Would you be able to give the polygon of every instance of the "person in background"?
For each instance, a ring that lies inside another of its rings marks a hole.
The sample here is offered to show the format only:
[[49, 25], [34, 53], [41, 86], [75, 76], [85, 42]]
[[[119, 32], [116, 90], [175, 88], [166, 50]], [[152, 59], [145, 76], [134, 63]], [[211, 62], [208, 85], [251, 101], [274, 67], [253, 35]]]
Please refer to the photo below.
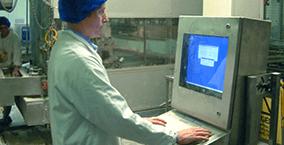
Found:
[[152, 145], [186, 144], [197, 141], [208, 140], [207, 136], [211, 136], [211, 132], [200, 127], [190, 128], [176, 132], [165, 127], [167, 122], [156, 117], [150, 118], [142, 118], [138, 115], [132, 112], [123, 96], [111, 85], [107, 73], [97, 52], [98, 47], [89, 41], [96, 36], [100, 36], [103, 24], [109, 22], [105, 10], [105, 4], [106, 0], [59, 0], [58, 5], [60, 20], [67, 22], [67, 28], [59, 32], [57, 40], [54, 45], [51, 52], [48, 69], [48, 85], [52, 139], [54, 145], [65, 145], [69, 144], [84, 145], [116, 145], [120, 144], [120, 137], [135, 141], [140, 143]]
[[[21, 59], [21, 43], [19, 37], [13, 31], [10, 27], [11, 24], [9, 20], [5, 17], [0, 17], [0, 30], [1, 34], [0, 41], [0, 68], [1, 73], [0, 77], [20, 77], [18, 70], [22, 64]], [[0, 121], [0, 125], [6, 127], [10, 125], [12, 121], [11, 117], [9, 115], [11, 111], [11, 106], [4, 106], [3, 114], [3, 118]], [[2, 72], [4, 71], [5, 73]]]

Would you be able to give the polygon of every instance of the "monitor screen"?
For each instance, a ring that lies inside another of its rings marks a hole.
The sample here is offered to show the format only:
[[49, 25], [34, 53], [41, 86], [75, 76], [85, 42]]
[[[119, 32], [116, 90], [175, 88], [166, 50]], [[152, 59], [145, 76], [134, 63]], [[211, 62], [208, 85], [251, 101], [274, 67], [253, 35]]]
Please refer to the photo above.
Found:
[[200, 92], [212, 96], [222, 99], [223, 88], [225, 75], [226, 61], [228, 46], [229, 38], [227, 37], [196, 35], [188, 34], [184, 33], [183, 43], [182, 58], [181, 67], [180, 82], [180, 86]]

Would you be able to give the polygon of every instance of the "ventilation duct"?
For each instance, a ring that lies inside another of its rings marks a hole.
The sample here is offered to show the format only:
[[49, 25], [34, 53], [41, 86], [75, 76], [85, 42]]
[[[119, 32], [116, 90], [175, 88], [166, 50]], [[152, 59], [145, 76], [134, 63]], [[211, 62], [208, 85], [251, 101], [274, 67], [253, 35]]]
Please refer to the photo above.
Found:
[[0, 10], [4, 10], [8, 12], [12, 12], [14, 9], [18, 0], [15, 0], [15, 3], [14, 0], [0, 0]]

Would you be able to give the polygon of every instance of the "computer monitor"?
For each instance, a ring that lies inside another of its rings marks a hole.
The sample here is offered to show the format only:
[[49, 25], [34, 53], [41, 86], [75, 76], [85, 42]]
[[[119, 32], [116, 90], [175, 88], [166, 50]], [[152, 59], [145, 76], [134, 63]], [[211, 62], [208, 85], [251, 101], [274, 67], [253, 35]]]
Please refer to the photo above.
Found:
[[207, 94], [207, 95], [222, 99], [223, 88], [224, 84], [225, 72], [229, 38], [227, 37], [199, 35], [184, 33], [183, 39], [182, 54], [182, 58], [180, 74], [180, 86], [200, 92]]

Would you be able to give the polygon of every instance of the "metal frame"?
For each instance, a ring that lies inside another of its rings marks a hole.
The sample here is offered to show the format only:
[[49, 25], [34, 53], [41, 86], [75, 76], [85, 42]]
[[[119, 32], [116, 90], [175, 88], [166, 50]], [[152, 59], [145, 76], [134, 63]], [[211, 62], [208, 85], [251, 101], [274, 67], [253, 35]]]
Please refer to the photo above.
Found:
[[175, 77], [171, 75], [167, 75], [165, 76], [167, 84], [166, 95], [166, 102], [165, 111], [166, 113], [169, 109], [169, 107], [170, 103], [169, 105], [170, 101], [169, 96], [170, 86], [170, 82], [173, 83], [174, 78]]
[[277, 133], [278, 118], [279, 108], [279, 102], [280, 82], [281, 74], [279, 73], [273, 72], [275, 73], [271, 73], [256, 75], [248, 76], [247, 79], [247, 103], [246, 101], [247, 107], [246, 122], [245, 141], [246, 145], [254, 145], [258, 143], [259, 139], [260, 120], [261, 118], [262, 102], [264, 97], [268, 97], [271, 98], [271, 107], [269, 137], [269, 142], [268, 140], [269, 145], [276, 145]]

